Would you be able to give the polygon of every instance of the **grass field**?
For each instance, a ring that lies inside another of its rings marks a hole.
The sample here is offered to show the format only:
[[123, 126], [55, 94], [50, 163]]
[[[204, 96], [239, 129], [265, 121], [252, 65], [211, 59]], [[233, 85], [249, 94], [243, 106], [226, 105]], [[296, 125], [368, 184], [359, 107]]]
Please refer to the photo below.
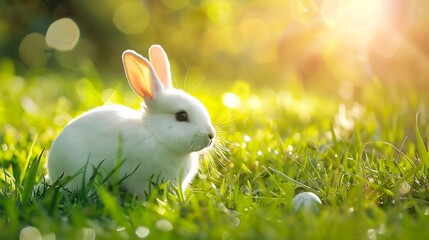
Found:
[[[217, 127], [219, 138], [225, 149], [222, 154], [215, 154], [202, 160], [199, 173], [184, 196], [173, 191], [167, 191], [164, 183], [144, 201], [118, 191], [114, 186], [110, 189], [94, 180], [89, 186], [94, 192], [72, 194], [61, 188], [60, 181], [33, 194], [33, 188], [46, 172], [45, 164], [51, 143], [67, 122], [84, 111], [107, 102], [115, 102], [138, 108], [140, 99], [128, 88], [124, 77], [110, 85], [102, 83], [95, 73], [90, 72], [85, 76], [76, 78], [58, 75], [15, 76], [12, 63], [3, 60], [0, 65], [0, 130], [1, 148], [0, 239], [274, 239], [427, 239], [429, 235], [429, 155], [427, 149], [428, 132], [427, 97], [410, 87], [405, 90], [374, 80], [369, 80], [356, 89], [353, 100], [339, 98], [336, 94], [305, 90], [297, 83], [278, 88], [253, 87], [242, 81], [238, 81], [213, 88], [208, 79], [197, 87], [199, 80], [189, 79], [187, 90], [201, 99], [208, 108]], [[292, 198], [303, 190], [315, 193], [323, 202], [318, 211], [293, 211]]]

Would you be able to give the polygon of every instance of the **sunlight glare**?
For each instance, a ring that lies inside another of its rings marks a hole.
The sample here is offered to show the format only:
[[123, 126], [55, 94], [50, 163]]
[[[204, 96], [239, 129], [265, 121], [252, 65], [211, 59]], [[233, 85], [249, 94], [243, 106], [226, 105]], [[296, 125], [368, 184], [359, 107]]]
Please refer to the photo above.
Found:
[[381, 25], [384, 12], [382, 6], [381, 0], [326, 0], [323, 4], [320, 12], [321, 16], [325, 23], [338, 33], [345, 41], [360, 48], [366, 46], [374, 34], [377, 27]]
[[356, 28], [360, 28], [364, 29], [376, 25], [380, 21], [382, 9], [380, 0], [326, 0], [323, 5], [321, 11], [322, 18], [327, 21], [328, 24], [335, 25], [335, 27], [343, 27], [352, 30], [356, 30]]

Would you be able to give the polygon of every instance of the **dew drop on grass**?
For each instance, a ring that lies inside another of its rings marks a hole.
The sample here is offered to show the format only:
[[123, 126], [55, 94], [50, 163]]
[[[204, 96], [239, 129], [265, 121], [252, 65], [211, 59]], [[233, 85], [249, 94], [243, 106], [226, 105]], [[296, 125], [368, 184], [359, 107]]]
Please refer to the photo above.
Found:
[[375, 230], [373, 229], [368, 229], [367, 233], [368, 239], [372, 240], [376, 240], [377, 238], [377, 234]]
[[161, 207], [158, 207], [156, 210], [156, 212], [160, 215], [164, 215], [166, 211], [165, 208]]
[[116, 231], [120, 232], [118, 231], [124, 231], [126, 228], [123, 226], [118, 226], [116, 229]]
[[386, 225], [385, 224], [381, 224], [379, 227], [378, 232], [378, 234], [382, 234], [381, 235], [386, 233]]
[[155, 225], [157, 229], [162, 231], [167, 232], [172, 231], [174, 228], [172, 224], [168, 220], [164, 219], [161, 219], [157, 221]]
[[251, 140], [250, 136], [246, 135], [244, 135], [244, 141], [246, 142], [250, 142], [252, 139]]
[[135, 233], [138, 238], [145, 238], [149, 235], [150, 231], [147, 227], [141, 226], [140, 226], [136, 229]]
[[238, 227], [240, 223], [240, 219], [236, 217], [232, 219], [232, 224], [234, 227]]
[[42, 238], [40, 231], [36, 228], [31, 226], [26, 226], [28, 227], [23, 228], [20, 233], [19, 239], [22, 240], [36, 240], [40, 239], [41, 240]]
[[92, 228], [82, 228], [81, 233], [82, 231], [82, 240], [95, 240], [96, 238], [96, 234], [94, 229]]
[[429, 207], [426, 207], [423, 212], [424, 215], [427, 216], [429, 215]]
[[126, 227], [124, 226], [117, 226], [116, 230], [119, 234], [121, 237], [121, 239], [129, 239], [129, 236], [126, 230]]

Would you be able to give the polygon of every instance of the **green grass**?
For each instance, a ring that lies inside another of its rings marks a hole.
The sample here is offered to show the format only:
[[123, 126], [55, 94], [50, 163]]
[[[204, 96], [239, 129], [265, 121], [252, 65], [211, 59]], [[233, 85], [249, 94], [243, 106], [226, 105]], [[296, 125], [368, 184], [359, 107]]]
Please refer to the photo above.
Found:
[[[218, 127], [218, 132], [226, 150], [224, 158], [215, 155], [202, 161], [199, 173], [183, 197], [178, 191], [167, 191], [165, 184], [160, 186], [143, 201], [94, 181], [89, 184], [88, 190], [74, 195], [61, 188], [66, 178], [34, 193], [33, 188], [47, 172], [44, 166], [51, 142], [68, 121], [84, 111], [107, 102], [116, 102], [137, 108], [140, 101], [127, 86], [123, 77], [110, 84], [103, 84], [94, 73], [79, 78], [58, 75], [28, 76], [24, 78], [15, 75], [11, 62], [3, 61], [0, 65], [0, 80], [2, 84], [0, 91], [1, 184], [0, 205], [0, 239], [33, 239], [39, 235], [46, 239], [133, 239], [141, 237], [154, 239], [426, 239], [429, 235], [429, 176], [428, 132], [427, 99], [417, 91], [383, 87], [377, 80], [368, 81], [356, 91], [355, 101], [342, 99], [318, 91], [303, 91], [298, 82], [275, 89], [252, 87], [241, 81], [213, 88], [207, 79], [194, 93], [205, 103]], [[323, 203], [319, 213], [293, 211], [292, 198], [301, 191], [311, 191], [318, 195]], [[222, 102], [224, 92], [232, 92], [241, 98], [241, 107], [229, 110]]]

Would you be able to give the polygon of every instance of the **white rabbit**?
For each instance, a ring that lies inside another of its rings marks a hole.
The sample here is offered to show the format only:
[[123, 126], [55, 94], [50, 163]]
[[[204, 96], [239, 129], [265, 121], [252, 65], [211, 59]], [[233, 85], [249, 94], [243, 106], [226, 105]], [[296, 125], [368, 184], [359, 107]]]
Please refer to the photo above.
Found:
[[132, 89], [145, 101], [141, 110], [135, 110], [119, 105], [107, 105], [95, 108], [83, 114], [70, 122], [59, 135], [52, 144], [48, 160], [48, 173], [51, 181], [55, 181], [61, 176], [73, 176], [81, 169], [81, 174], [73, 178], [66, 186], [72, 191], [76, 191], [89, 181], [95, 168], [101, 163], [100, 173], [105, 176], [114, 170], [118, 165], [118, 158], [123, 161], [118, 171], [119, 180], [130, 174], [132, 175], [121, 182], [120, 188], [144, 198], [150, 188], [150, 181], [160, 180], [169, 182], [176, 186], [180, 184], [183, 190], [187, 187], [197, 173], [199, 159], [202, 151], [214, 144], [215, 133], [208, 111], [200, 101], [181, 90], [172, 88], [170, 66], [167, 56], [162, 47], [158, 45], [152, 45], [149, 50], [150, 61], [130, 49], [123, 52], [122, 59], [127, 79]]

